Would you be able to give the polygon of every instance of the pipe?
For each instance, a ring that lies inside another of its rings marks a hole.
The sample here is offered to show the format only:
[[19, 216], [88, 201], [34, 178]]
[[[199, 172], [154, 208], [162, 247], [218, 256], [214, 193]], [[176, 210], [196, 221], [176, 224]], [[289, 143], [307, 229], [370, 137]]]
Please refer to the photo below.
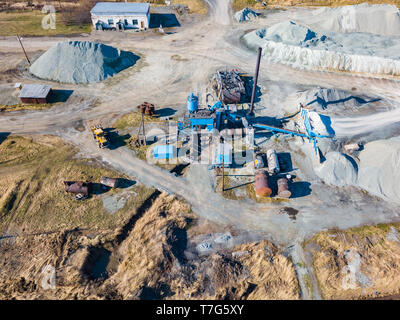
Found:
[[258, 49], [258, 53], [256, 67], [254, 79], [252, 94], [251, 98], [251, 102], [250, 107], [249, 114], [251, 114], [253, 113], [255, 94], [256, 94], [256, 90], [258, 79], [259, 70], [261, 57], [262, 52], [262, 48], [260, 46]]

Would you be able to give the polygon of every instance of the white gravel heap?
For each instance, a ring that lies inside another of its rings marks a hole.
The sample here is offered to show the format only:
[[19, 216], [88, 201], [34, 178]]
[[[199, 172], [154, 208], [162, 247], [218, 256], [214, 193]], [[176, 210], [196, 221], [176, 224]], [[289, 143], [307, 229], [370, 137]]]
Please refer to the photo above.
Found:
[[269, 61], [281, 63], [303, 69], [344, 71], [377, 75], [400, 75], [400, 38], [393, 38], [364, 33], [344, 33], [332, 32], [318, 33], [302, 25], [297, 24], [291, 21], [284, 21], [267, 28], [258, 29], [245, 35], [243, 40], [251, 48], [263, 47], [263, 57]]
[[91, 83], [101, 81], [135, 64], [138, 58], [133, 53], [125, 51], [120, 51], [119, 49], [99, 43], [84, 41], [70, 41], [68, 42], [61, 42], [48, 50], [35, 61], [30, 68], [30, 72], [39, 78], [56, 81], [64, 83]]
[[366, 144], [360, 154], [359, 174], [358, 179], [358, 185], [372, 194], [378, 196], [400, 203], [400, 137], [395, 137], [387, 140], [377, 140]]
[[316, 174], [326, 183], [332, 185], [340, 187], [352, 185], [356, 185], [357, 181], [357, 167], [354, 161], [352, 161], [350, 157], [345, 155], [338, 152], [332, 151], [334, 152], [328, 152], [325, 156], [326, 160], [319, 166], [314, 169]]
[[251, 20], [257, 18], [258, 14], [254, 11], [250, 9], [247, 7], [245, 7], [245, 8], [241, 10], [236, 12], [234, 15], [234, 17], [239, 23]]
[[349, 32], [358, 32], [371, 33], [390, 36], [391, 35], [400, 35], [400, 10], [394, 5], [381, 4], [371, 5], [367, 3], [362, 4], [345, 6], [334, 8], [325, 7], [312, 12], [313, 16], [307, 20], [307, 24], [313, 27], [317, 27], [324, 31]]

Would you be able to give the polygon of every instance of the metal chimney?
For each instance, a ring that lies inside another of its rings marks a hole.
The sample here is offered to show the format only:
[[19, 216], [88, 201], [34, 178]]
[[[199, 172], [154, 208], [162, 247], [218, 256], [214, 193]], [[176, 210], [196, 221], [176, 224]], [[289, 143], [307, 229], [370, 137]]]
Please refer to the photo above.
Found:
[[254, 101], [255, 97], [259, 71], [261, 56], [262, 52], [262, 48], [260, 46], [258, 49], [258, 53], [256, 67], [254, 79], [253, 84], [253, 88], [252, 92], [251, 101], [249, 112], [249, 114], [251, 114], [253, 113], [254, 105]]

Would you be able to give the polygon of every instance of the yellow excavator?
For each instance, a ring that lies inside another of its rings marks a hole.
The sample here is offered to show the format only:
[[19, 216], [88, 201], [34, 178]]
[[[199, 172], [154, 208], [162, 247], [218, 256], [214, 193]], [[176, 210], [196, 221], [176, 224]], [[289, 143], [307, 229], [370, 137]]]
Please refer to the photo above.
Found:
[[93, 134], [93, 137], [98, 143], [99, 148], [104, 148], [109, 146], [109, 142], [106, 134], [103, 129], [100, 125], [90, 127]]

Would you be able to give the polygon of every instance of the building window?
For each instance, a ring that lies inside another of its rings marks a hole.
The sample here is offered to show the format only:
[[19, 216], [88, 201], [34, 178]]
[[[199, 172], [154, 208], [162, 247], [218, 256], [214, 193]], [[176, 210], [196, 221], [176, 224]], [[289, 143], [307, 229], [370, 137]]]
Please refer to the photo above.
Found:
[[138, 25], [138, 20], [137, 19], [133, 19], [132, 22], [133, 25]]
[[108, 19], [108, 23], [109, 25], [113, 25], [114, 23], [113, 19]]

